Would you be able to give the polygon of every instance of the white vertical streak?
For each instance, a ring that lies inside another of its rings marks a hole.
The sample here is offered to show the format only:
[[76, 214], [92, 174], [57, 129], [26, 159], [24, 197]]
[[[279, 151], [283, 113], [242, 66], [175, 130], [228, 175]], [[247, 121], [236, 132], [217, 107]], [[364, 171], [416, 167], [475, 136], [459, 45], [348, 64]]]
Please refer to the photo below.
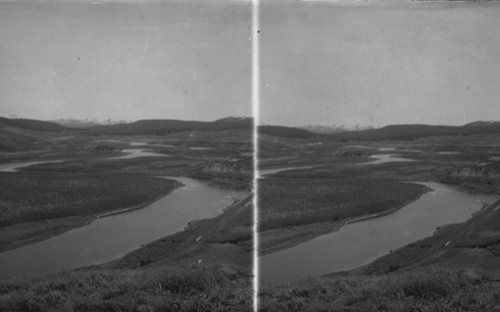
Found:
[[258, 260], [259, 242], [257, 230], [258, 220], [258, 154], [258, 133], [257, 126], [259, 123], [259, 115], [260, 95], [259, 91], [260, 85], [259, 42], [260, 28], [259, 21], [259, 0], [253, 0], [252, 3], [252, 65], [252, 114], [254, 119], [253, 138], [254, 155], [253, 160], [254, 175], [253, 180], [253, 192], [254, 196], [253, 201], [253, 220], [254, 250], [253, 259], [254, 267], [253, 271], [254, 275], [254, 282], [253, 286], [254, 290], [254, 295], [253, 299], [254, 305], [254, 311], [257, 312], [259, 308], [258, 296], [259, 290], [259, 265]]
[[150, 34], [148, 34], [148, 35], [143, 52], [141, 56], [140, 63], [141, 66], [146, 52], [148, 48], [150, 38]]

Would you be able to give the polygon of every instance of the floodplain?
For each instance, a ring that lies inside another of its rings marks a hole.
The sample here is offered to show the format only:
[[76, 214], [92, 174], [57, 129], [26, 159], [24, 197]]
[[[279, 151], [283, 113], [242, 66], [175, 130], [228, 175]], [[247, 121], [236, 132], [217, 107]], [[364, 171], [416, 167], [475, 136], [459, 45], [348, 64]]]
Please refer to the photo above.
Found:
[[10, 311], [44, 311], [48, 310], [99, 311], [117, 310], [124, 311], [155, 310], [175, 311], [222, 310], [229, 308], [240, 311], [250, 311], [252, 306], [252, 257], [253, 246], [252, 223], [252, 134], [251, 123], [216, 131], [177, 130], [159, 135], [124, 134], [113, 135], [95, 132], [88, 129], [30, 129], [17, 120], [7, 119], [0, 129], [5, 140], [0, 158], [1, 166], [0, 179], [2, 195], [0, 273], [2, 292], [0, 306]]
[[[500, 231], [499, 227], [500, 165], [496, 159], [500, 146], [499, 134], [453, 135], [440, 135], [420, 137], [409, 140], [350, 140], [339, 136], [317, 135], [306, 138], [263, 134], [259, 138], [260, 170], [270, 172], [259, 179], [259, 256], [262, 286], [260, 295], [262, 311], [314, 311], [318, 310], [361, 311], [370, 307], [380, 310], [398, 311], [418, 307], [423, 311], [436, 308], [445, 311], [453, 308], [480, 307], [492, 309], [498, 302], [493, 295], [498, 291]], [[454, 294], [469, 292], [471, 297], [484, 295], [491, 297], [476, 299], [477, 307]], [[421, 288], [429, 288], [428, 292], [409, 294]], [[392, 292], [399, 288], [402, 294], [395, 298]], [[492, 289], [482, 293], [488, 286]]]

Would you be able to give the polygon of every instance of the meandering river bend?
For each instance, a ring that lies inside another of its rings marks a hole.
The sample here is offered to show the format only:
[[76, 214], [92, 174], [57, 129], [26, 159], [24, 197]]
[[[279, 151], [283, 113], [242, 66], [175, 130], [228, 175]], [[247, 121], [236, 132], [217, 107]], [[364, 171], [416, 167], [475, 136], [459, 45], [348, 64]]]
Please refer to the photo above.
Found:
[[[33, 275], [57, 272], [110, 261], [119, 258], [143, 245], [182, 230], [190, 221], [213, 217], [221, 213], [223, 209], [231, 205], [235, 199], [241, 200], [248, 195], [248, 192], [228, 190], [224, 190], [197, 180], [184, 177], [165, 177], [181, 182], [184, 186], [180, 187], [153, 203], [143, 208], [97, 219], [85, 226], [71, 230], [62, 234], [37, 243], [0, 253], [0, 275], [13, 274]], [[1, 171], [14, 171], [21, 167], [45, 162], [27, 162], [2, 165]], [[158, 155], [145, 154], [140, 151], [135, 151], [131, 154], [137, 157], [148, 156], [152, 157]]]
[[420, 183], [434, 189], [394, 213], [376, 218], [345, 225], [335, 232], [321, 236], [291, 248], [259, 257], [260, 279], [266, 281], [281, 282], [346, 270], [353, 269], [367, 264], [390, 251], [431, 235], [437, 227], [447, 224], [463, 222], [470, 217], [472, 213], [480, 209], [484, 202], [491, 203], [497, 198], [493, 196], [468, 194], [442, 184], [433, 182]]

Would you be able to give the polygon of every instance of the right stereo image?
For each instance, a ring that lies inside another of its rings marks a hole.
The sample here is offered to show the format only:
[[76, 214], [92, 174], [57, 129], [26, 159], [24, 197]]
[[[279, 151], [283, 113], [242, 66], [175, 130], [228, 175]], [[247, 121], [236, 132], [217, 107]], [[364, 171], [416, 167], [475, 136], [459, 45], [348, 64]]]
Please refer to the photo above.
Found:
[[258, 311], [500, 311], [500, 3], [492, 1], [259, 1], [259, 113], [257, 135], [257, 225]]

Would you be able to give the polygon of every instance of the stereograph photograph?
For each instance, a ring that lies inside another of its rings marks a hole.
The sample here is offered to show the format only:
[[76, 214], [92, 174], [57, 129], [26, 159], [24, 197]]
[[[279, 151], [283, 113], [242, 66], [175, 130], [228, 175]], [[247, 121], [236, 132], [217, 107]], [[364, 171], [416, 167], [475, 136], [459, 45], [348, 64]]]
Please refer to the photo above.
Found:
[[1, 143], [0, 188], [1, 198], [0, 261], [1, 287], [0, 311], [251, 311], [253, 303], [253, 207], [252, 202], [253, 161], [251, 101], [251, 44], [250, 40], [251, 3], [229, 1], [37, 1], [5, 2], [0, 3], [1, 62]]
[[500, 3], [496, 1], [296, 0], [1, 0], [0, 13], [0, 311], [451, 311], [500, 311]]

